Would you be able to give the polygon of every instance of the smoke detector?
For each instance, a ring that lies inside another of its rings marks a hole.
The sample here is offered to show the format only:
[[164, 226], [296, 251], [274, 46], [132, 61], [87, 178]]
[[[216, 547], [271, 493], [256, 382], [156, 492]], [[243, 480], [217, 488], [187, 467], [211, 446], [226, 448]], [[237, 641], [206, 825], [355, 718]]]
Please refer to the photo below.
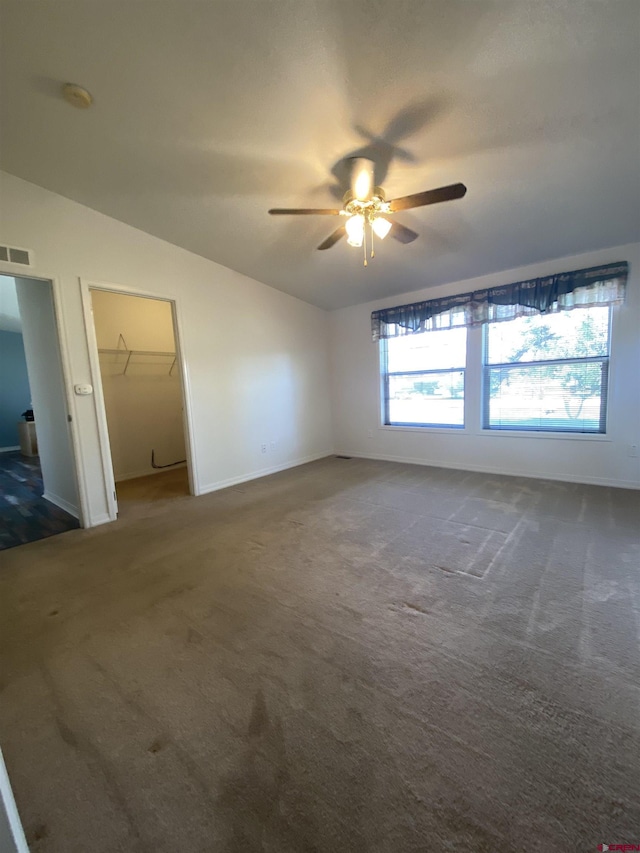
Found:
[[93, 102], [93, 99], [90, 93], [84, 88], [76, 84], [71, 83], [67, 83], [62, 86], [62, 94], [65, 100], [73, 106], [79, 109], [85, 109], [91, 106]]

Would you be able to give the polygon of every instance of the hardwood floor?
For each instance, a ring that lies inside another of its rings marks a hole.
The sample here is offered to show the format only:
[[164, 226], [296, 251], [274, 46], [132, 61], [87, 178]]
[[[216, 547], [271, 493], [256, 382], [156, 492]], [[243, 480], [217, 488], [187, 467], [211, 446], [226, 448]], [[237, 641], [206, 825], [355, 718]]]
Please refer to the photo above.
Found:
[[42, 497], [44, 489], [38, 456], [23, 456], [18, 450], [0, 453], [0, 550], [6, 549], [52, 536], [79, 527], [79, 520]]

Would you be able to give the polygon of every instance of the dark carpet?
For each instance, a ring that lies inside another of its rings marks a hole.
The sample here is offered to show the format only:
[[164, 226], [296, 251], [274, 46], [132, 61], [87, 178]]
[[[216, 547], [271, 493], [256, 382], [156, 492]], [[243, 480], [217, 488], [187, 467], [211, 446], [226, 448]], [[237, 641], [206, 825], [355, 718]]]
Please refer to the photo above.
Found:
[[9, 548], [55, 535], [79, 527], [79, 520], [42, 497], [44, 488], [38, 457], [25, 457], [18, 451], [0, 453], [0, 550]]
[[640, 493], [380, 462], [331, 458], [203, 497], [129, 501], [124, 520], [92, 530], [80, 530], [3, 553], [0, 576], [2, 692], [0, 696], [0, 738], [32, 853], [425, 853], [531, 853], [596, 850], [599, 844], [640, 843]]

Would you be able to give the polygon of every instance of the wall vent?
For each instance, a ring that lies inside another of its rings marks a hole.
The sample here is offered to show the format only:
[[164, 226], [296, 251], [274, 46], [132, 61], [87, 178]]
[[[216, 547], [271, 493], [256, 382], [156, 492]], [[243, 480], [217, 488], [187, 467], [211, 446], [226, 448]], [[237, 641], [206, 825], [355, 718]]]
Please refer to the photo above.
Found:
[[31, 254], [29, 250], [19, 248], [0, 245], [0, 262], [2, 261], [29, 267], [32, 266]]

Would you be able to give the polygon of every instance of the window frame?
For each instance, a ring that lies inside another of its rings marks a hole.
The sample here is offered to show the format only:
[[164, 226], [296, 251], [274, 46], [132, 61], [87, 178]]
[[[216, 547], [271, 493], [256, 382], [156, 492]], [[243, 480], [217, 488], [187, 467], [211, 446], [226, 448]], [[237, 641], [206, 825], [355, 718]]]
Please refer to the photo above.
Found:
[[[598, 356], [546, 359], [488, 364], [489, 327], [498, 323], [483, 323], [482, 332], [481, 359], [481, 395], [480, 424], [481, 432], [486, 435], [493, 434], [508, 433], [526, 436], [543, 435], [559, 437], [579, 437], [602, 438], [608, 435], [608, 423], [610, 376], [610, 366], [612, 343], [612, 306], [606, 306], [608, 311], [607, 326], [607, 354]], [[490, 382], [491, 370], [499, 369], [506, 370], [540, 366], [579, 364], [581, 363], [600, 363], [602, 371], [599, 424], [599, 429], [560, 429], [554, 426], [520, 427], [511, 425], [503, 426], [490, 426]], [[575, 308], [571, 311], [580, 311], [585, 309]], [[509, 324], [515, 320], [501, 321]]]
[[[467, 429], [467, 373], [469, 357], [469, 329], [465, 337], [465, 346], [464, 365], [459, 367], [409, 371], [388, 371], [388, 339], [379, 340], [380, 364], [380, 383], [382, 428], [412, 430], [434, 430], [448, 432], [452, 430], [459, 432]], [[425, 376], [435, 374], [441, 375], [447, 373], [462, 373], [463, 384], [462, 395], [462, 424], [403, 422], [392, 422], [390, 418], [390, 408], [389, 377], [400, 376]]]

